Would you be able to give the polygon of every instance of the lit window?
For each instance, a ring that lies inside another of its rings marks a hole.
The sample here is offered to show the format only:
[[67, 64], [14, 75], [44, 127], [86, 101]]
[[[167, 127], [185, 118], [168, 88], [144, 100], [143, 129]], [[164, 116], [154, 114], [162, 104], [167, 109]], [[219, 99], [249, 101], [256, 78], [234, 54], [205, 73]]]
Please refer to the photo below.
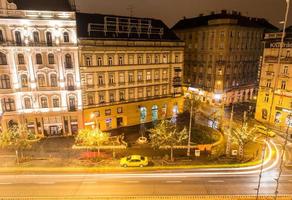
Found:
[[107, 116], [111, 115], [111, 109], [106, 109], [105, 112], [106, 117]]
[[125, 91], [123, 90], [119, 92], [120, 101], [124, 101], [125, 99]]
[[150, 70], [149, 72], [148, 70], [146, 73], [146, 80], [149, 81], [152, 79], [151, 74]]
[[167, 70], [163, 70], [162, 78], [165, 79], [167, 79]]
[[159, 58], [159, 56], [157, 55], [155, 55], [155, 64], [156, 64], [160, 63]]
[[118, 107], [117, 110], [118, 115], [119, 114], [123, 113], [123, 108], [122, 107]]
[[138, 82], [142, 82], [143, 80], [143, 72], [142, 71], [138, 71], [137, 76], [137, 78]]

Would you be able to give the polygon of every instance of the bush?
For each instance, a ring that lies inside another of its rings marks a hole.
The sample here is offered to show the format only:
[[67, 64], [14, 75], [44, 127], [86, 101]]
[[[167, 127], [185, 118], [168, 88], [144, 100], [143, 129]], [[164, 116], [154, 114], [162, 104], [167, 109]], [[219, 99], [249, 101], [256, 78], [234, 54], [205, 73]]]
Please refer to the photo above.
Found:
[[196, 124], [195, 127], [192, 128], [191, 139], [193, 143], [198, 144], [210, 144], [214, 143], [219, 140], [220, 136], [218, 133], [211, 128], [204, 126]]

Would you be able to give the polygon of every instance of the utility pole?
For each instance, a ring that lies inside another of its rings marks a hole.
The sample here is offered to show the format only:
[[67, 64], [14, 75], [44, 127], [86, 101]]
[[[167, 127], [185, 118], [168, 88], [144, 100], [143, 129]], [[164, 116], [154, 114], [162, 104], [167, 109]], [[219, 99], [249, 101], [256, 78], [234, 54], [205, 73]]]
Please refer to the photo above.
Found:
[[193, 93], [191, 96], [191, 106], [190, 115], [189, 128], [188, 143], [187, 156], [190, 156], [190, 151], [191, 143], [190, 145], [191, 141], [191, 136], [192, 122], [193, 108]]

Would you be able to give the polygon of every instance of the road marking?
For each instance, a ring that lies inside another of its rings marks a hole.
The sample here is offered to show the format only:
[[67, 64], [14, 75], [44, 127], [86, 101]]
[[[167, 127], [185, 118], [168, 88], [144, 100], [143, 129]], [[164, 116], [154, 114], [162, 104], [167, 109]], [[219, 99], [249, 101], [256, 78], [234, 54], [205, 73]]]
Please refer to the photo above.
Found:
[[0, 185], [9, 185], [13, 184], [8, 182], [6, 183], [0, 183]]
[[139, 181], [123, 181], [123, 183], [139, 183]]
[[223, 180], [210, 180], [207, 182], [212, 183], [223, 183], [225, 181]]
[[166, 181], [166, 183], [182, 183], [182, 181]]
[[83, 182], [83, 184], [96, 184], [96, 182], [92, 181], [86, 181], [88, 182]]
[[39, 182], [36, 184], [55, 184], [55, 182]]

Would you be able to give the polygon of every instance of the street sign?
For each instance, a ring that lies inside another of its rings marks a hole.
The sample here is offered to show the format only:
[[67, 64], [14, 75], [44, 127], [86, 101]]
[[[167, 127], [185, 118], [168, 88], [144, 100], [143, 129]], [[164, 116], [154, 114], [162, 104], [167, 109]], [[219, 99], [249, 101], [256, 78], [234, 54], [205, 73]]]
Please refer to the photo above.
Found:
[[195, 150], [195, 155], [196, 157], [200, 157], [200, 150]]

